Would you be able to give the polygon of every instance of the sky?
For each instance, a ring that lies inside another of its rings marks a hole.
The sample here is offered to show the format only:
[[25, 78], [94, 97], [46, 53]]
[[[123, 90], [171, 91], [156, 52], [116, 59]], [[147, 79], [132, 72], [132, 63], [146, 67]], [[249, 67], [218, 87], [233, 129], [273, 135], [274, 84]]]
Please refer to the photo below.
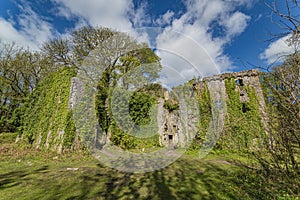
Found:
[[[170, 81], [175, 81], [179, 79], [188, 80], [194, 77], [212, 75], [225, 72], [246, 70], [258, 67], [265, 67], [278, 60], [278, 55], [289, 53], [293, 49], [286, 44], [286, 37], [269, 40], [282, 31], [279, 26], [271, 22], [276, 18], [261, 0], [256, 0], [123, 0], [33, 0], [29, 1], [23, 0], [0, 0], [0, 41], [5, 42], [14, 42], [18, 45], [37, 51], [45, 41], [58, 37], [65, 38], [75, 29], [87, 25], [95, 27], [107, 27], [134, 35], [140, 41], [147, 42], [161, 58], [164, 66], [162, 73]], [[279, 4], [277, 8], [284, 9], [284, 5]], [[266, 1], [272, 4], [272, 0]]]

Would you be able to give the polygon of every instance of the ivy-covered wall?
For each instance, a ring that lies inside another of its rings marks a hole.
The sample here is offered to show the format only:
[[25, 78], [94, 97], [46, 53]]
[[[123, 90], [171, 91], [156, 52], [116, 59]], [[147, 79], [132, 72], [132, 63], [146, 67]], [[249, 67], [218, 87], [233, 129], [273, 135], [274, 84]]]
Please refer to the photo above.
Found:
[[72, 110], [68, 110], [68, 103], [70, 90], [71, 78], [77, 75], [73, 69], [66, 67], [55, 73], [50, 75], [41, 82], [23, 105], [24, 115], [22, 118], [22, 125], [19, 133], [22, 134], [22, 138], [26, 140], [34, 146], [41, 148], [56, 150], [60, 152], [65, 148], [71, 148], [74, 142], [76, 130], [74, 120], [73, 122]]
[[[225, 81], [227, 113], [225, 115], [225, 122], [222, 133], [217, 143], [214, 148], [220, 150], [242, 152], [257, 148], [257, 146], [261, 140], [266, 134], [263, 122], [262, 114], [260, 105], [261, 101], [257, 90], [259, 86], [258, 80], [257, 76], [250, 77], [252, 76], [247, 77], [246, 83], [239, 82], [240, 78], [237, 78], [228, 74], [220, 75], [220, 79]], [[207, 81], [211, 80], [209, 79], [197, 84], [197, 92], [199, 104], [199, 113], [200, 117], [199, 126], [199, 131], [196, 136], [196, 137], [191, 146], [190, 149], [199, 149], [203, 142], [208, 129], [209, 123], [212, 120], [210, 92], [207, 87]]]
[[[75, 71], [69, 68], [63, 68], [60, 71], [48, 76], [35, 90], [28, 98], [22, 109], [23, 116], [20, 131], [24, 139], [34, 146], [41, 148], [56, 150], [61, 152], [65, 149], [74, 147], [74, 141], [77, 140], [76, 135], [76, 129], [73, 117], [72, 110], [68, 109], [71, 82], [71, 78], [76, 75]], [[260, 107], [260, 98], [257, 94], [256, 85], [246, 84], [238, 84], [235, 77], [228, 76], [222, 78], [225, 82], [227, 110], [225, 118], [225, 125], [221, 136], [215, 148], [218, 149], [236, 151], [247, 151], [248, 149], [255, 148], [256, 143], [265, 133]], [[116, 119], [118, 111], [114, 110], [109, 129], [111, 142], [116, 145], [124, 149], [129, 149], [136, 148], [140, 149], [147, 147], [159, 146], [159, 134], [150, 134], [153, 130], [144, 129], [141, 134], [146, 135], [152, 135], [152, 137], [146, 138], [138, 138], [128, 134], [126, 119], [121, 116], [121, 121]], [[158, 126], [156, 120], [150, 119], [150, 108], [157, 100], [162, 95], [152, 91], [161, 91], [160, 86], [154, 90], [150, 90], [128, 94], [129, 102], [129, 110], [128, 120], [133, 121], [138, 125], [153, 127]], [[198, 131], [195, 138], [189, 149], [200, 149], [206, 134], [212, 117], [211, 106], [212, 101], [206, 81], [198, 82], [194, 92], [191, 95], [198, 99], [199, 116]], [[178, 109], [178, 105], [168, 104], [163, 105], [165, 109]], [[113, 105], [118, 105], [124, 101], [113, 102]], [[158, 111], [154, 109], [152, 115], [158, 115]], [[122, 106], [113, 107], [119, 109], [123, 107]], [[104, 119], [98, 116], [100, 122]], [[119, 128], [121, 122], [125, 123]], [[96, 107], [99, 102], [96, 101]], [[144, 131], [150, 131], [149, 134]], [[123, 95], [115, 95], [118, 97]], [[115, 97], [115, 101], [119, 99]]]
[[205, 137], [206, 133], [207, 133], [212, 114], [211, 111], [211, 101], [209, 91], [206, 83], [204, 82], [200, 82], [199, 85], [198, 89], [196, 91], [196, 97], [198, 101], [199, 111], [199, 116], [200, 114], [198, 125], [199, 125], [199, 129], [195, 136], [195, 138], [192, 142], [190, 147], [188, 148], [191, 150], [196, 150], [200, 149]]
[[[253, 88], [248, 85], [242, 85], [244, 86], [237, 85], [235, 79], [231, 78], [232, 79], [226, 79], [225, 82], [226, 91], [228, 96], [227, 103], [227, 111], [228, 113], [226, 117], [225, 127], [220, 141], [220, 148], [225, 149], [229, 149], [235, 151], [245, 151], [251, 148], [255, 148], [256, 142], [265, 134], [265, 130], [264, 130], [260, 111], [259, 110], [259, 102], [254, 88]], [[249, 100], [244, 102], [240, 101], [240, 91], [246, 90]]]

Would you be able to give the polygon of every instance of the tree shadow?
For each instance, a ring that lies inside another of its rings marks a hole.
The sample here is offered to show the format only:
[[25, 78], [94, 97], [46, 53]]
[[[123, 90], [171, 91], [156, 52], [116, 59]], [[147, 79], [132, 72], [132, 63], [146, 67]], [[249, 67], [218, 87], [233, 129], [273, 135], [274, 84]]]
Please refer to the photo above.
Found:
[[4, 189], [10, 188], [21, 184], [25, 181], [28, 180], [28, 176], [32, 174], [35, 174], [44, 173], [48, 170], [48, 166], [41, 166], [43, 167], [39, 167], [39, 168], [32, 171], [28, 170], [22, 170], [14, 171], [3, 174], [0, 175], [0, 191]]
[[[217, 163], [201, 160], [197, 158], [190, 158], [183, 156], [174, 163], [163, 169], [145, 173], [124, 173], [104, 166], [98, 163], [92, 166], [79, 168], [77, 171], [70, 171], [54, 169], [49, 169], [47, 165], [33, 170], [21, 170], [0, 175], [0, 191], [14, 187], [20, 187], [24, 185], [30, 185], [38, 190], [36, 191], [30, 191], [35, 198], [40, 199], [105, 199], [109, 200], [122, 199], [166, 199], [170, 200], [175, 199], [257, 199], [261, 193], [268, 194], [268, 190], [261, 189], [260, 193], [257, 192], [257, 186], [264, 187], [260, 184], [245, 184], [247, 173], [254, 173], [245, 171], [241, 166], [231, 166], [231, 164]], [[251, 181], [255, 181], [254, 177]]]
[[[157, 170], [153, 172], [141, 173], [125, 173], [103, 167], [102, 165], [98, 164], [98, 170], [94, 171], [94, 175], [83, 176], [82, 193], [80, 196], [74, 196], [69, 199], [80, 199], [89, 198], [93, 188], [101, 182], [105, 182], [102, 187], [97, 189], [98, 193], [94, 193], [93, 198], [101, 198], [110, 200], [117, 199], [187, 199], [252, 199], [252, 197], [258, 197], [252, 191], [246, 188], [241, 181], [236, 180], [240, 172], [238, 171], [231, 172], [228, 167], [216, 163], [204, 162], [197, 160], [187, 160], [183, 158], [178, 160], [171, 165], [163, 169]], [[108, 172], [105, 174], [99, 174], [104, 168]]]

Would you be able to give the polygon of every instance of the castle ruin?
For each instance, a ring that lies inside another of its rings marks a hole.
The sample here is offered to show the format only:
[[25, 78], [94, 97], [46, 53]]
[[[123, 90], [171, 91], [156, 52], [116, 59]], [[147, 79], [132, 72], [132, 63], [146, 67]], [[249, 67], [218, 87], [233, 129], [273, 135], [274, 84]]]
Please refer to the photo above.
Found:
[[[268, 128], [267, 124], [268, 118], [262, 89], [260, 85], [259, 74], [258, 69], [243, 71], [241, 72], [227, 73], [206, 77], [200, 81], [194, 81], [191, 88], [189, 88], [188, 92], [178, 92], [179, 96], [177, 96], [175, 101], [179, 104], [178, 110], [171, 111], [165, 108], [164, 103], [173, 98], [168, 91], [165, 91], [164, 96], [158, 100], [157, 109], [158, 110], [157, 117], [159, 141], [160, 145], [164, 146], [185, 147], [195, 136], [198, 130], [198, 124], [201, 117], [198, 110], [198, 102], [189, 100], [193, 99], [197, 99], [193, 97], [203, 91], [204, 84], [206, 83], [212, 103], [217, 102], [228, 98], [226, 91], [225, 82], [226, 79], [234, 79], [236, 84], [236, 90], [239, 94], [241, 102], [249, 102], [249, 96], [244, 86], [248, 86], [254, 89], [256, 95], [263, 124], [267, 133]], [[78, 78], [73, 78], [71, 82], [69, 105], [70, 110], [78, 100], [78, 93], [82, 93], [83, 87], [84, 87]], [[218, 123], [224, 124], [226, 112], [226, 105], [221, 108], [214, 108], [218, 110], [218, 116], [212, 116], [212, 118], [218, 118], [217, 124]], [[101, 143], [109, 142], [109, 138], [103, 139], [102, 137]]]
[[[204, 83], [208, 86], [210, 97], [212, 101], [221, 101], [222, 98], [229, 99], [226, 92], [225, 81], [227, 79], [234, 79], [236, 84], [235, 90], [239, 93], [241, 103], [242, 102], [250, 102], [249, 95], [244, 86], [248, 86], [254, 90], [256, 95], [263, 124], [266, 133], [268, 133], [268, 125], [267, 127], [268, 118], [262, 89], [260, 85], [259, 75], [259, 71], [256, 69], [253, 70], [243, 71], [239, 72], [227, 73], [207, 77], [200, 81], [193, 83], [193, 90], [189, 93], [190, 97], [194, 96], [194, 91], [203, 92]], [[178, 146], [180, 147], [185, 146], [189, 138], [194, 136], [197, 131], [197, 123], [199, 119], [199, 116], [196, 116], [196, 112], [189, 110], [184, 110], [188, 114], [185, 118], [186, 122], [182, 122], [180, 115], [182, 110], [170, 112], [163, 108], [163, 102], [160, 102], [159, 110], [161, 110], [158, 117], [159, 127], [160, 144], [164, 146]], [[219, 116], [212, 116], [212, 118], [217, 118], [221, 121], [217, 122], [224, 124], [226, 112], [223, 105], [223, 108], [219, 110]], [[243, 105], [242, 109], [243, 112], [247, 112], [246, 108]], [[169, 95], [165, 95], [165, 100], [167, 100]], [[185, 104], [180, 103], [180, 108]], [[189, 131], [195, 132], [190, 134]], [[183, 130], [188, 129], [190, 130]]]

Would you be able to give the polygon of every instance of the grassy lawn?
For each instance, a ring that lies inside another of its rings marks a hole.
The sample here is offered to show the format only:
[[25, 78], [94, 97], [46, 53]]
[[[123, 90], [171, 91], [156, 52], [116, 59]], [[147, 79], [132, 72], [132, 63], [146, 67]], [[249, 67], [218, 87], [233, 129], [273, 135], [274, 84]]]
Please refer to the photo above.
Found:
[[0, 200], [21, 199], [168, 199], [279, 199], [276, 197], [284, 195], [274, 188], [274, 190], [262, 179], [255, 175], [255, 171], [247, 168], [242, 165], [244, 159], [238, 159], [238, 156], [227, 156], [212, 154], [203, 159], [199, 159], [194, 153], [190, 153], [183, 156], [178, 160], [166, 168], [153, 172], [136, 174], [130, 173], [123, 173], [104, 166], [98, 161], [83, 152], [71, 153], [58, 156], [54, 154], [25, 147], [21, 147], [11, 143], [0, 143]]

